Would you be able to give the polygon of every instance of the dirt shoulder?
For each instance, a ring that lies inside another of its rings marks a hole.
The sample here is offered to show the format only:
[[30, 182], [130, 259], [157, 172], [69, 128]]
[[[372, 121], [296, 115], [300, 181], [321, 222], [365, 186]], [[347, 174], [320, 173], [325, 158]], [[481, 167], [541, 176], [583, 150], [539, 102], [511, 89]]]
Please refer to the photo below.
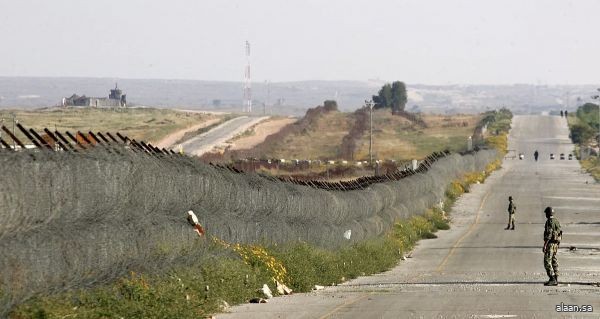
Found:
[[264, 121], [257, 124], [251, 129], [251, 135], [243, 136], [239, 138], [233, 140], [231, 146], [230, 150], [250, 149], [259, 144], [265, 141], [266, 137], [273, 134], [278, 132], [284, 127], [289, 124], [296, 122], [298, 120], [295, 118], [282, 118], [278, 119], [273, 119]]

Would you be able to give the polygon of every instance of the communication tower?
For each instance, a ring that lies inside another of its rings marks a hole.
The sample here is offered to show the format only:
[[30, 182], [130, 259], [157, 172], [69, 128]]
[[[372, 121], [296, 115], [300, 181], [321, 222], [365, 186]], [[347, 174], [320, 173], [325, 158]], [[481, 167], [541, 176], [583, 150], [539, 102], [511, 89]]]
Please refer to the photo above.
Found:
[[252, 99], [251, 84], [250, 61], [250, 43], [246, 40], [245, 46], [246, 56], [245, 79], [244, 90], [244, 94], [243, 111], [248, 113], [252, 112]]

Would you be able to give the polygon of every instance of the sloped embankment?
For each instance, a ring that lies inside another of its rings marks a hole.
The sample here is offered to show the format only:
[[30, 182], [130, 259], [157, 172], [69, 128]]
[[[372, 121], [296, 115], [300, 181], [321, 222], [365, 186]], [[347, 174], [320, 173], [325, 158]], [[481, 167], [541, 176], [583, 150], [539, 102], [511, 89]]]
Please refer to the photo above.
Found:
[[276, 149], [285, 144], [288, 137], [309, 132], [314, 130], [314, 126], [328, 113], [337, 111], [329, 109], [323, 106], [316, 106], [318, 107], [308, 109], [304, 117], [299, 120], [286, 125], [275, 133], [269, 135], [260, 143], [249, 149], [241, 149], [237, 150], [229, 149], [225, 150], [222, 154], [218, 153], [206, 153], [201, 157], [204, 162], [227, 162], [233, 159], [248, 158], [263, 158], [266, 156], [272, 156]]
[[354, 120], [354, 124], [346, 136], [344, 136], [340, 149], [339, 156], [340, 158], [349, 159], [353, 159], [357, 148], [357, 143], [361, 138], [367, 129], [369, 116], [367, 107], [356, 110], [353, 115]]

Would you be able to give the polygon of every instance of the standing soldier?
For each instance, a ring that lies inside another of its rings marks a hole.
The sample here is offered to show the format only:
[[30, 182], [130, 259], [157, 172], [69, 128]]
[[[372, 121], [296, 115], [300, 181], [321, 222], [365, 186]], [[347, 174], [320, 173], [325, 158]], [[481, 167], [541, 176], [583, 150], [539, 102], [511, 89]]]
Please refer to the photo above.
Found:
[[[515, 230], [515, 219], [516, 205], [514, 204], [512, 196], [509, 196], [509, 202], [508, 211], [509, 215], [508, 224], [505, 230], [510, 230], [508, 229]], [[512, 227], [511, 229], [511, 225], [512, 223]]]
[[544, 266], [550, 281], [545, 282], [544, 285], [549, 286], [558, 286], [558, 264], [556, 256], [562, 236], [562, 230], [559, 221], [553, 216], [554, 212], [552, 207], [548, 207], [544, 210], [547, 219], [545, 224], [544, 235], [544, 245], [543, 249], [544, 255]]

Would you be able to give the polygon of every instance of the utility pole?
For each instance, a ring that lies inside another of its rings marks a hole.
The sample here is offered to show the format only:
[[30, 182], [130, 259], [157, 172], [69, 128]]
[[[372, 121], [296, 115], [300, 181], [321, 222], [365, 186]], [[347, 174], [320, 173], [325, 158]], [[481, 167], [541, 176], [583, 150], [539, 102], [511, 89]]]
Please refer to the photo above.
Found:
[[267, 107], [271, 107], [269, 109], [269, 114], [272, 115], [273, 111], [271, 106], [270, 105], [270, 81], [267, 81], [267, 103], [266, 101]]
[[[13, 115], [13, 136], [15, 136], [15, 126], [16, 120], [16, 116], [13, 112], [12, 117]], [[13, 138], [13, 150], [16, 150], [16, 142]]]
[[[597, 101], [598, 109], [598, 133], [597, 142], [599, 149], [597, 153], [597, 156], [600, 161], [600, 94], [599, 94], [592, 96], [592, 100], [593, 99]], [[598, 88], [597, 91], [600, 92], [600, 88]]]
[[246, 41], [245, 46], [246, 59], [246, 63], [244, 79], [244, 93], [243, 112], [252, 113], [252, 95], [251, 84], [250, 61], [250, 45], [249, 41]]
[[265, 80], [266, 95], [266, 99], [264, 103], [263, 104], [263, 115], [266, 115], [266, 110], [269, 103], [270, 97], [270, 84], [268, 80]]
[[373, 135], [373, 127], [372, 114], [373, 104], [372, 100], [365, 100], [365, 103], [368, 108], [369, 108], [370, 114], [370, 131], [369, 150], [369, 157], [370, 165], [374, 164], [373, 163], [372, 149]]

